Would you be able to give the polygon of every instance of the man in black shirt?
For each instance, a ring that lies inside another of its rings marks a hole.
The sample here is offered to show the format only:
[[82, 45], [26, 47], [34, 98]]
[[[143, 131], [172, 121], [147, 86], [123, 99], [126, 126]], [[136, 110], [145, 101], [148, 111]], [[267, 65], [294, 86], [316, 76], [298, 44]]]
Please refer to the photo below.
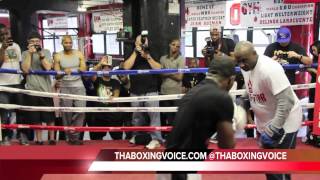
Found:
[[[193, 88], [181, 99], [179, 108], [174, 123], [173, 129], [169, 135], [166, 145], [166, 151], [177, 150], [207, 150], [208, 144], [208, 140], [213, 134], [217, 132], [218, 146], [221, 148], [232, 148], [235, 146], [234, 133], [232, 126], [232, 121], [234, 108], [232, 100], [228, 93], [228, 91], [233, 85], [235, 78], [235, 66], [232, 59], [225, 57], [220, 57], [211, 62], [207, 76], [199, 85]], [[180, 174], [177, 172], [171, 175], [171, 180], [183, 180], [187, 179], [187, 174]]]
[[[234, 55], [234, 51], [235, 45], [234, 41], [232, 39], [224, 38], [221, 37], [221, 33], [218, 28], [212, 28], [210, 31], [210, 33], [211, 41], [207, 41], [207, 45], [202, 49], [202, 53], [205, 58], [206, 66], [207, 68], [210, 64], [210, 63], [215, 56], [227, 56], [233, 59]], [[214, 52], [213, 53], [209, 50], [208, 52], [208, 42], [212, 48], [213, 47]]]
[[[150, 54], [148, 46], [148, 41], [147, 37], [142, 37], [140, 34], [136, 39], [135, 45], [135, 49], [129, 58], [125, 61], [123, 65], [124, 69], [128, 70], [133, 69], [137, 70], [154, 69], [161, 69], [161, 64], [156, 61]], [[130, 76], [130, 90], [131, 96], [153, 96], [158, 95], [158, 75], [139, 74], [141, 75], [134, 75]], [[150, 126], [160, 126], [160, 112], [150, 112], [146, 113], [138, 112], [133, 112], [132, 122], [133, 126], [143, 126], [148, 125], [147, 120], [150, 119]], [[152, 139], [146, 147], [149, 149], [153, 149], [159, 147], [161, 142], [163, 141], [160, 131], [155, 131], [150, 133]], [[133, 107], [159, 107], [159, 101], [148, 101], [144, 102], [132, 102], [131, 105]], [[135, 137], [137, 134], [136, 132], [129, 142], [135, 143]]]
[[[183, 77], [182, 84], [183, 88], [182, 89], [183, 93], [185, 93], [189, 91], [192, 88], [198, 84], [205, 78], [205, 74], [201, 73], [185, 73]], [[198, 68], [198, 64], [197, 59], [193, 58], [194, 59], [190, 59], [188, 63], [188, 68]]]
[[[282, 64], [303, 64], [308, 65], [312, 63], [312, 59], [311, 58], [307, 56], [305, 49], [298, 44], [291, 42], [291, 32], [288, 28], [284, 27], [282, 27], [278, 30], [277, 35], [277, 42], [271, 43], [273, 44], [268, 45], [264, 53], [264, 55], [268, 56]], [[295, 84], [295, 74], [296, 70], [286, 70], [286, 74], [291, 84]]]
[[210, 64], [209, 71], [206, 79], [197, 86], [192, 89], [181, 99], [179, 109], [176, 115], [175, 123], [173, 129], [170, 134], [166, 146], [166, 148], [170, 150], [198, 149], [207, 150], [207, 141], [216, 131], [218, 135], [218, 146], [221, 148], [233, 148], [235, 144], [234, 139], [234, 132], [232, 128], [232, 121], [234, 108], [232, 100], [227, 91], [232, 87], [235, 77], [234, 61], [224, 56], [222, 59], [218, 58]]

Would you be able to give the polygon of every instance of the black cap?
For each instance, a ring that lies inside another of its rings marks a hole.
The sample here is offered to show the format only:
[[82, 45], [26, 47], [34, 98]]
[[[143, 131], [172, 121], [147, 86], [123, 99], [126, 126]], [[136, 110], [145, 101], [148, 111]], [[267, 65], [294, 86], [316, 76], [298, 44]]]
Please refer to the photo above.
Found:
[[41, 37], [39, 33], [34, 31], [35, 32], [31, 32], [28, 36], [28, 40], [35, 38], [41, 39]]
[[235, 67], [235, 62], [231, 58], [224, 56], [223, 57], [215, 58], [210, 64], [208, 72], [212, 74], [216, 74], [220, 75], [224, 77], [228, 77], [232, 76], [236, 74]]

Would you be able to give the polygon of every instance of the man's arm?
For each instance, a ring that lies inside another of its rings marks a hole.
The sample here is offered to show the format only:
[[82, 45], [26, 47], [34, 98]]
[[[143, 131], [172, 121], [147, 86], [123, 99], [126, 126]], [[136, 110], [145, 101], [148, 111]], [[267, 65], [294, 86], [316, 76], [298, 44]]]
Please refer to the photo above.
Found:
[[[165, 73], [160, 75], [164, 78], [169, 78], [174, 80], [178, 82], [182, 81], [183, 76], [184, 75], [180, 73], [178, 74], [169, 73]], [[163, 69], [167, 68], [165, 66], [165, 57], [161, 57], [160, 60], [161, 68]], [[178, 64], [179, 62], [178, 66], [180, 67], [177, 67], [181, 69], [184, 68], [184, 66], [181, 68], [180, 58], [178, 61], [179, 61]]]
[[127, 70], [133, 69], [132, 68], [135, 62], [136, 56], [137, 58], [137, 54], [134, 50], [130, 57], [126, 60], [124, 61], [123, 68]]
[[82, 72], [86, 71], [87, 69], [86, 65], [86, 61], [83, 54], [81, 53], [83, 52], [78, 51], [79, 58], [80, 62], [79, 71]]
[[303, 54], [305, 53], [298, 53], [293, 51], [289, 51], [288, 54], [288, 58], [292, 58], [299, 59], [301, 62], [302, 63], [306, 65], [308, 65], [312, 64], [312, 58], [305, 55]]
[[50, 53], [47, 53], [45, 54], [41, 52], [37, 54], [39, 54], [39, 59], [43, 68], [47, 71], [51, 70], [53, 65], [49, 59], [50, 59]]
[[1, 68], [5, 60], [5, 56], [6, 46], [5, 48], [3, 44], [2, 47], [0, 49], [0, 66]]
[[277, 103], [276, 112], [274, 117], [272, 120], [271, 124], [275, 127], [279, 129], [282, 128], [292, 109], [295, 103], [295, 100], [293, 92], [291, 89], [291, 87], [288, 87], [282, 91], [278, 94], [276, 96]]
[[[1, 68], [5, 60], [5, 55], [6, 49], [10, 46], [10, 42], [8, 42], [8, 39], [5, 39], [2, 43], [0, 50], [0, 68]], [[18, 53], [17, 51], [16, 53]], [[19, 54], [18, 55], [19, 57]]]
[[147, 62], [148, 62], [152, 69], [161, 69], [161, 64], [156, 61], [156, 60], [152, 58], [150, 54], [148, 54], [146, 58]]
[[217, 123], [217, 131], [218, 147], [224, 149], [228, 149], [233, 148], [235, 147], [234, 132], [232, 125], [231, 120], [222, 120]]
[[22, 61], [21, 68], [24, 73], [29, 73], [29, 71], [31, 66], [32, 54], [30, 52], [26, 51], [23, 55], [22, 57]]
[[[58, 72], [59, 71], [61, 71], [60, 61], [61, 57], [59, 54], [56, 54], [54, 57], [54, 63], [53, 67], [54, 65], [54, 70]], [[56, 77], [57, 79], [61, 79], [63, 77], [61, 75], [57, 75]]]

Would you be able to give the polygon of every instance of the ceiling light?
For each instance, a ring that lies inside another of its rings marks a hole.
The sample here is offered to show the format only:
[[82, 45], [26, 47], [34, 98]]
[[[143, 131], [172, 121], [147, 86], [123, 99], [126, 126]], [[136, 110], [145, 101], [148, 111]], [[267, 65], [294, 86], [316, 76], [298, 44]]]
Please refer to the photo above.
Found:
[[78, 12], [86, 12], [87, 10], [83, 5], [79, 5], [77, 9]]

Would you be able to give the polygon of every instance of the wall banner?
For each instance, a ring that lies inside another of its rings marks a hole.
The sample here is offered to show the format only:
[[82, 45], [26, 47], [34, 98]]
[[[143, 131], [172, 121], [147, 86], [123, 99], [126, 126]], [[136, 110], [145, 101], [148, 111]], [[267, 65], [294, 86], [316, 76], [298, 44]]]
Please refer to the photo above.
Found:
[[217, 27], [224, 26], [225, 22], [226, 4], [225, 2], [212, 2], [210, 3], [206, 2], [201, 2], [201, 1], [197, 3], [196, 1], [186, 1], [185, 7], [186, 27], [186, 28], [195, 27]]
[[294, 4], [284, 4], [282, 0], [251, 0], [247, 1], [241, 1], [241, 11], [240, 20], [242, 26], [251, 27], [274, 26], [279, 26], [300, 25], [313, 24], [314, 7], [314, 3]]
[[119, 31], [120, 28], [123, 28], [123, 10], [121, 9], [111, 9], [113, 10], [108, 10], [100, 12], [96, 12], [92, 13], [92, 17], [93, 29], [94, 32], [99, 33], [105, 31]]

